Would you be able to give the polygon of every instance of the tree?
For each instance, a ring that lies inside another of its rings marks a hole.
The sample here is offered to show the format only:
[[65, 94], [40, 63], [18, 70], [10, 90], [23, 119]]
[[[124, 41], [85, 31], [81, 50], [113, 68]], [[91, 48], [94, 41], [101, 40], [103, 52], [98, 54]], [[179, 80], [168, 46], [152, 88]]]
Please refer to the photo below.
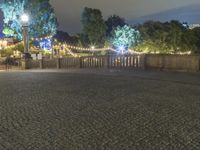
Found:
[[130, 47], [133, 47], [137, 45], [140, 39], [140, 35], [139, 31], [138, 31], [127, 25], [125, 25], [122, 27], [118, 26], [114, 31], [113, 33], [113, 37], [114, 37], [112, 42], [114, 47], [116, 48], [123, 47], [127, 49]]
[[192, 31], [193, 35], [192, 33], [193, 37], [193, 41], [195, 45], [195, 49], [194, 50], [196, 53], [200, 53], [200, 27], [196, 28], [195, 27]]
[[105, 22], [106, 26], [107, 26], [106, 35], [107, 37], [111, 37], [112, 36], [112, 32], [115, 28], [119, 26], [122, 27], [126, 24], [124, 19], [116, 15], [112, 15], [114, 16], [110, 16]]
[[3, 4], [2, 2], [0, 6], [0, 7], [4, 15], [4, 25], [3, 32], [6, 36], [11, 37], [15, 37], [20, 39], [22, 38], [21, 31], [22, 33], [21, 28], [20, 15], [24, 13], [24, 9], [26, 1], [27, 0], [4, 0]]
[[165, 23], [168, 28], [168, 34], [167, 38], [168, 37], [166, 41], [170, 49], [171, 49], [175, 52], [180, 51], [180, 49], [183, 50], [182, 47], [183, 44], [182, 39], [183, 34], [186, 29], [182, 24], [183, 23], [177, 22], [179, 21], [172, 20], [171, 22], [167, 23]]
[[76, 45], [78, 44], [78, 37], [76, 36], [70, 36], [67, 32], [61, 31], [57, 31], [57, 32], [54, 36], [53, 38], [57, 40], [59, 42], [66, 42], [67, 44]]
[[48, 36], [56, 34], [57, 28], [57, 22], [56, 15], [55, 15], [53, 7], [50, 4], [49, 0], [29, 0], [29, 5], [27, 5], [27, 10], [30, 10], [31, 17], [30, 28], [30, 33], [32, 37], [41, 37]]
[[[181, 23], [179, 21], [172, 20], [172, 21], [163, 23], [158, 21], [150, 21], [146, 22], [143, 24], [138, 26], [138, 30], [139, 30], [142, 36], [142, 42], [139, 44], [137, 48], [141, 50], [142, 49], [146, 51], [147, 52], [151, 52], [168, 53], [172, 53], [188, 51], [194, 49], [194, 44], [192, 44], [193, 35], [192, 34], [187, 27], [186, 27]], [[188, 39], [189, 36], [192, 39]]]
[[196, 52], [198, 51], [200, 47], [198, 49], [198, 44], [200, 41], [198, 43], [197, 41], [198, 39], [195, 35], [196, 32], [192, 31], [194, 30], [187, 29], [187, 30], [183, 32], [182, 37], [182, 42], [181, 42], [182, 44], [181, 49], [183, 49], [183, 51], [191, 51]]
[[4, 0], [4, 2], [0, 4], [0, 7], [4, 15], [4, 26], [3, 33], [4, 33], [6, 37], [14, 37], [20, 40], [22, 39], [22, 26], [21, 22], [20, 17], [23, 13], [27, 13], [29, 14], [31, 18], [29, 24], [30, 31], [30, 35], [33, 37], [41, 37], [49, 35], [54, 35], [56, 32], [57, 26], [57, 22], [56, 17], [54, 11], [49, 2], [49, 0]]
[[84, 40], [87, 41], [84, 39], [88, 39], [88, 45], [94, 45], [99, 47], [103, 46], [104, 42], [105, 42], [106, 26], [104, 21], [100, 10], [96, 9], [88, 8], [86, 7], [83, 12], [81, 22], [82, 22], [83, 30]]

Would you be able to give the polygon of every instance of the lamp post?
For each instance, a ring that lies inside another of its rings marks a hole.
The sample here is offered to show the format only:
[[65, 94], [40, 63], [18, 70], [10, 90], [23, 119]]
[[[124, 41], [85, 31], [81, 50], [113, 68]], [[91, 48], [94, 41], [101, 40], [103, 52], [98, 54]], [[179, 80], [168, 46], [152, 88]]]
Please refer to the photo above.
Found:
[[27, 59], [31, 57], [29, 53], [29, 41], [28, 28], [29, 16], [27, 14], [23, 14], [21, 17], [22, 25], [23, 38], [24, 46], [24, 59]]

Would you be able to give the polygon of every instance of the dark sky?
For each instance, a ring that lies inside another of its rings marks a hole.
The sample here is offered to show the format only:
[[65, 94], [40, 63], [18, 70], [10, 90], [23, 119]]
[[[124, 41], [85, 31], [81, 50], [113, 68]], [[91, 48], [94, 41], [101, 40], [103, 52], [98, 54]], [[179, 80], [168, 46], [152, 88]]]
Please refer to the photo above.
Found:
[[173, 19], [178, 19], [182, 21], [186, 21], [190, 23], [200, 23], [200, 0], [50, 0], [55, 9], [58, 19], [60, 25], [59, 28], [70, 33], [76, 33], [81, 31], [80, 17], [84, 7], [97, 8], [101, 10], [105, 19], [112, 14], [116, 14], [125, 18], [127, 22], [132, 23], [136, 23], [151, 19], [163, 21]]
[[[185, 21], [189, 23], [200, 23], [200, 0], [50, 0], [54, 8], [58, 18], [59, 24], [59, 29], [67, 32], [72, 34], [77, 33], [81, 31], [80, 17], [84, 7], [96, 8], [101, 10], [105, 19], [112, 14], [116, 14], [126, 19], [127, 22], [132, 24], [137, 23], [143, 22], [150, 19], [164, 21], [174, 19], [176, 19], [181, 21]], [[2, 1], [4, 0], [0, 0], [0, 2]]]

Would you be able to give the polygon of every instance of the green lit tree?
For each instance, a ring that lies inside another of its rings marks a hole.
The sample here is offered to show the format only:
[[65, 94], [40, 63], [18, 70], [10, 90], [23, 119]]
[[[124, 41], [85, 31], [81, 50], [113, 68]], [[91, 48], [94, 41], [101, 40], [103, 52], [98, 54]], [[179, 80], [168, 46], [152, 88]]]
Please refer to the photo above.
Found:
[[49, 0], [4, 0], [4, 2], [0, 4], [0, 7], [4, 15], [4, 26], [3, 33], [4, 33], [6, 37], [14, 37], [20, 40], [22, 39], [22, 27], [20, 17], [23, 13], [27, 13], [29, 14], [31, 19], [30, 20], [29, 24], [30, 28], [30, 35], [33, 37], [41, 37], [49, 35], [53, 35], [56, 33], [57, 27], [57, 22], [55, 14], [53, 9], [49, 2]]
[[24, 13], [24, 9], [26, 1], [24, 0], [4, 0], [4, 2], [0, 4], [0, 7], [4, 15], [4, 21], [3, 19], [4, 25], [3, 32], [6, 36], [11, 37], [15, 37], [21, 39], [22, 37], [21, 32], [21, 28], [20, 15]]
[[112, 41], [113, 46], [116, 48], [118, 48], [122, 46], [126, 48], [127, 50], [129, 47], [133, 47], [136, 46], [140, 39], [140, 35], [139, 31], [138, 31], [131, 27], [127, 25], [125, 25], [122, 27], [118, 26], [113, 32], [113, 37], [114, 37]]
[[55, 15], [53, 7], [50, 4], [49, 0], [29, 0], [29, 4], [28, 4], [26, 9], [29, 10], [29, 11], [31, 15], [30, 30], [31, 28], [30, 33], [32, 37], [41, 37], [48, 36], [52, 35], [52, 36], [56, 34], [57, 28], [57, 22], [56, 15]]

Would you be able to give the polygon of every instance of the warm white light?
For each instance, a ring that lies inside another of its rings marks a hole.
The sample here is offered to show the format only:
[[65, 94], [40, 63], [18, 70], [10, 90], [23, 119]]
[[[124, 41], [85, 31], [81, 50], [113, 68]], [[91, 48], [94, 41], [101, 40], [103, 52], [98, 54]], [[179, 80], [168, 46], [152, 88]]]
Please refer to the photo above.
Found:
[[21, 17], [21, 21], [25, 23], [27, 23], [29, 20], [29, 16], [27, 14], [23, 14]]
[[95, 46], [91, 46], [91, 49], [94, 50], [95, 48]]

